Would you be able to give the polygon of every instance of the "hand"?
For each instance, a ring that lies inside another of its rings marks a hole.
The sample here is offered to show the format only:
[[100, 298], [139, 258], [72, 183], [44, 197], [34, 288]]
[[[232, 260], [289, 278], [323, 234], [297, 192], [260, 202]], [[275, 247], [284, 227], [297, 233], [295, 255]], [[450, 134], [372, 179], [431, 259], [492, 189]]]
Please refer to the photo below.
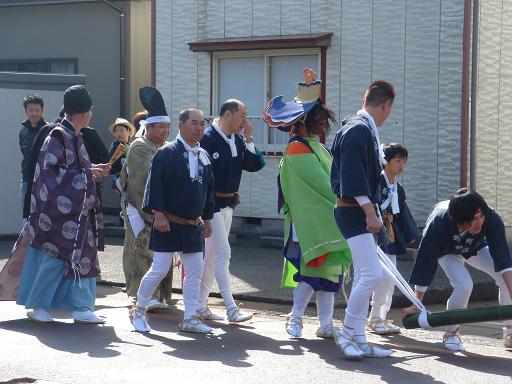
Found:
[[242, 125], [242, 128], [244, 133], [244, 137], [247, 139], [252, 139], [253, 137], [253, 127], [251, 123], [248, 121], [246, 119]]
[[402, 309], [401, 314], [401, 318], [403, 319], [408, 316], [414, 314], [419, 314], [420, 312], [420, 310], [414, 305], [409, 306], [411, 307], [404, 308]]
[[98, 164], [94, 165], [95, 168], [99, 168], [103, 170], [103, 176], [107, 176], [111, 168], [111, 165], [107, 163], [105, 164]]
[[95, 167], [91, 167], [93, 168], [90, 168], [92, 175], [93, 180], [96, 181], [103, 178], [103, 169]]
[[154, 221], [153, 226], [155, 230], [162, 232], [170, 232], [170, 223], [163, 213], [161, 212], [155, 211], [154, 214]]
[[371, 214], [366, 216], [366, 224], [367, 224], [366, 228], [368, 232], [377, 234], [381, 232], [382, 227], [382, 223], [380, 221], [377, 217], [375, 213]]
[[202, 233], [204, 238], [208, 238], [211, 236], [212, 232], [212, 225], [210, 220], [205, 220], [203, 223], [203, 233]]

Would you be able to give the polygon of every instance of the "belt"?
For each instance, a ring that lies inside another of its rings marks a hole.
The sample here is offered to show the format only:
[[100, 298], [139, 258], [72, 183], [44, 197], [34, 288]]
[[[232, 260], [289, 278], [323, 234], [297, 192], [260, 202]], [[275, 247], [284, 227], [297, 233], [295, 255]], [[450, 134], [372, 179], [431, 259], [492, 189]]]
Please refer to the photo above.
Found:
[[215, 192], [216, 197], [234, 197], [236, 194], [236, 192], [231, 193]]
[[353, 202], [348, 200], [351, 198], [337, 198], [336, 201], [336, 206], [339, 207], [360, 207], [360, 206], [354, 198], [353, 201]]
[[192, 219], [187, 219], [180, 217], [168, 212], [163, 213], [169, 222], [170, 222], [182, 225], [191, 226], [198, 226], [202, 224], [202, 220], [200, 218]]

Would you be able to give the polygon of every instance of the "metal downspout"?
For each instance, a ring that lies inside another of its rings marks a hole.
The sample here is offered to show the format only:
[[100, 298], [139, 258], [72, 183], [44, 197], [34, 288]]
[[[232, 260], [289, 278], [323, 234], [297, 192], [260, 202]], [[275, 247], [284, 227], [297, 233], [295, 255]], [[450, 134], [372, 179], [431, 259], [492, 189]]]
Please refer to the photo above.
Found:
[[470, 122], [471, 120], [470, 129], [470, 161], [469, 166], [470, 172], [470, 189], [476, 190], [476, 179], [477, 153], [476, 149], [477, 113], [477, 97], [478, 75], [478, 51], [479, 29], [479, 0], [474, 0], [473, 5], [472, 41], [472, 46], [471, 53], [472, 57], [471, 64], [471, 111]]

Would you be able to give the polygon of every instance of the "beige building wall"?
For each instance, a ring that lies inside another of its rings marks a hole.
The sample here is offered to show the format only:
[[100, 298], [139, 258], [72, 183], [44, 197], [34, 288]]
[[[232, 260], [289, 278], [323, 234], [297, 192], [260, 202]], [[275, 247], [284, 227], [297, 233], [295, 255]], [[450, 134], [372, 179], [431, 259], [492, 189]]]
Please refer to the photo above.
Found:
[[497, 0], [480, 1], [479, 37], [478, 46], [478, 78], [477, 101], [477, 146], [476, 181], [477, 189], [491, 205], [495, 207], [503, 217], [506, 225], [512, 226], [512, 130], [511, 126], [512, 118], [512, 2]]
[[126, 116], [130, 121], [134, 114], [144, 109], [139, 101], [138, 91], [142, 86], [151, 85], [151, 0], [137, 0], [129, 2], [129, 8], [127, 14], [129, 25], [128, 31], [127, 52], [126, 100]]
[[[210, 59], [207, 53], [190, 51], [187, 43], [203, 39], [333, 32], [332, 44], [327, 51], [327, 105], [334, 109], [339, 119], [359, 109], [364, 90], [372, 80], [385, 79], [395, 84], [397, 95], [393, 112], [381, 130], [382, 140], [400, 142], [407, 146], [410, 154], [407, 171], [403, 179], [410, 206], [419, 224], [423, 224], [433, 205], [439, 200], [448, 198], [459, 186], [460, 170], [460, 134], [463, 26], [464, 2], [459, 0], [440, 0], [418, 1], [396, 0], [262, 0], [255, 1], [239, 0], [214, 1], [210, 0], [156, 0], [156, 84], [163, 93], [169, 111], [174, 118], [184, 106], [196, 105], [206, 112], [210, 109]], [[235, 212], [240, 216], [276, 218], [276, 179], [278, 159], [269, 158], [265, 170], [254, 174], [244, 174], [241, 194], [243, 203]], [[326, 142], [332, 142], [334, 131]]]

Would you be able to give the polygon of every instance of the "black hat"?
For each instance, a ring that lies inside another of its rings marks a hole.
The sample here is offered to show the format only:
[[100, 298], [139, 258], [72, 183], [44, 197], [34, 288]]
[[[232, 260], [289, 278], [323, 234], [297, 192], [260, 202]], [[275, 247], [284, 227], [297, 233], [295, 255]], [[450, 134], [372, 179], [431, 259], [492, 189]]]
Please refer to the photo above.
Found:
[[139, 89], [139, 97], [144, 108], [148, 111], [148, 115], [145, 121], [147, 123], [170, 122], [170, 118], [166, 110], [165, 104], [163, 99], [159, 91], [155, 88], [151, 86], [146, 86]]
[[68, 88], [64, 93], [63, 104], [64, 111], [68, 114], [76, 114], [83, 113], [87, 112], [91, 110], [93, 106], [91, 97], [85, 86], [81, 85], [75, 85]]

